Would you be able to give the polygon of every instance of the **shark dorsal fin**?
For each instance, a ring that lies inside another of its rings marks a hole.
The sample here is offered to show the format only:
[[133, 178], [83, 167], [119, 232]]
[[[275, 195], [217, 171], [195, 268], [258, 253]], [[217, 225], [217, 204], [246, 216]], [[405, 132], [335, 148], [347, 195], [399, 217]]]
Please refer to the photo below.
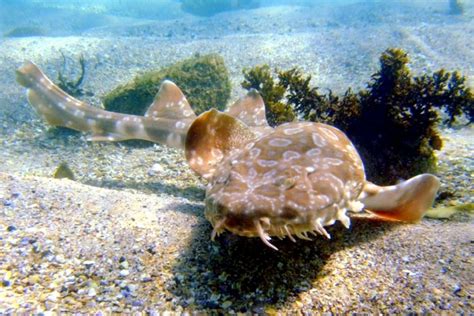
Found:
[[211, 178], [215, 170], [216, 166], [223, 158], [227, 157], [255, 138], [255, 134], [250, 130], [248, 126], [241, 121], [225, 113], [213, 109], [203, 113], [193, 122], [188, 131], [185, 144], [185, 152], [186, 158], [191, 168], [200, 175], [207, 179]]
[[171, 81], [165, 79], [162, 83], [158, 92], [155, 97], [153, 102], [145, 114], [145, 117], [147, 117], [177, 119], [186, 119], [195, 118], [196, 116], [183, 93], [178, 86]]
[[251, 89], [246, 95], [235, 102], [226, 112], [228, 114], [239, 119], [243, 122], [250, 127], [269, 127], [266, 117], [265, 110], [265, 105], [263, 100], [260, 94], [255, 89]]

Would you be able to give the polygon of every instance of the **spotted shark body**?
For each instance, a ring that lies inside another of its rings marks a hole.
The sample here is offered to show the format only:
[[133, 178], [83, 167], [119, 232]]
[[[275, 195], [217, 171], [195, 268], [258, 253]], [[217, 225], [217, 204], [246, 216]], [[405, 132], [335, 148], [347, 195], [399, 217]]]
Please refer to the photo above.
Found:
[[89, 139], [95, 141], [116, 141], [128, 139], [142, 139], [182, 149], [191, 168], [208, 181], [205, 202], [205, 216], [213, 226], [212, 238], [226, 230], [241, 236], [258, 237], [269, 247], [277, 249], [270, 241], [270, 236], [309, 239], [309, 234], [318, 234], [331, 238], [324, 227], [339, 221], [348, 228], [351, 223], [346, 211], [360, 212], [364, 208], [381, 218], [411, 222], [417, 222], [432, 204], [439, 186], [439, 180], [431, 174], [422, 174], [393, 186], [380, 187], [366, 180], [363, 164], [357, 151], [345, 134], [336, 128], [325, 124], [306, 122], [289, 123], [273, 128], [268, 125], [265, 115], [265, 106], [259, 94], [253, 90], [234, 104], [225, 113], [212, 109], [196, 117], [181, 90], [172, 82], [164, 80], [156, 97], [144, 116], [138, 116], [104, 111], [73, 98], [56, 86], [32, 62], [26, 62], [17, 72], [17, 81], [26, 88], [29, 102], [43, 119], [51, 125], [65, 127], [90, 133]]
[[23, 86], [27, 88], [27, 97], [29, 102], [40, 116], [49, 124], [55, 126], [60, 126], [76, 130], [89, 132], [88, 140], [95, 141], [118, 141], [130, 139], [141, 139], [161, 143], [177, 148], [183, 148], [187, 130], [196, 117], [188, 102], [178, 87], [169, 81], [164, 81], [155, 99], [143, 117], [106, 111], [89, 105], [65, 93], [48, 78], [44, 74], [36, 65], [27, 61], [17, 72], [17, 81]]

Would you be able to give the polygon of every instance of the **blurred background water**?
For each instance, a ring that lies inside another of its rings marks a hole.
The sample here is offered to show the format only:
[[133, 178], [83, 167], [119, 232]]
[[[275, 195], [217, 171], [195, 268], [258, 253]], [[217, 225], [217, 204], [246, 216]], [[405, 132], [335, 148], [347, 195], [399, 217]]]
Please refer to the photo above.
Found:
[[[384, 20], [387, 16], [378, 16], [377, 11], [384, 7], [390, 15], [397, 14], [411, 10], [423, 13], [429, 12], [435, 14], [455, 13], [456, 9], [453, 3], [457, 3], [456, 7], [461, 7], [465, 16], [472, 16], [473, 3], [469, 0], [410, 0], [367, 0], [363, 1], [351, 0], [298, 0], [294, 1], [284, 0], [228, 0], [224, 1], [182, 0], [88, 0], [81, 1], [69, 0], [54, 0], [50, 1], [32, 0], [1, 0], [0, 5], [0, 30], [5, 33], [12, 28], [27, 24], [41, 26], [48, 31], [48, 35], [66, 35], [113, 23], [112, 16], [127, 17], [141, 19], [168, 20], [188, 17], [188, 15], [211, 16], [222, 12], [235, 10], [246, 10], [279, 6], [300, 6], [314, 13], [314, 18], [321, 18], [333, 12], [326, 10], [330, 8], [337, 8], [342, 22], [349, 22], [357, 18], [362, 18], [361, 13], [365, 11], [366, 24]], [[247, 12], [241, 11], [242, 16]]]

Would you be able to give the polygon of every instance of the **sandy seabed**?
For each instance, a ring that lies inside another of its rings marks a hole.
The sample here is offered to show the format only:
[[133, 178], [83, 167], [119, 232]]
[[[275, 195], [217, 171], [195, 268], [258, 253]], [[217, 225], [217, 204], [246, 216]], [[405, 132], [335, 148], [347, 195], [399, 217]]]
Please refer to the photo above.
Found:
[[[95, 93], [86, 100], [97, 105], [100, 95], [147, 69], [165, 66], [196, 53], [217, 52], [224, 57], [231, 76], [234, 100], [241, 95], [242, 68], [264, 63], [283, 68], [298, 66], [314, 76], [314, 84], [340, 92], [350, 86], [360, 89], [375, 70], [380, 53], [389, 46], [402, 47], [410, 53], [413, 72], [459, 69], [471, 79], [474, 74], [474, 47], [471, 41], [474, 31], [472, 20], [431, 13], [394, 15], [367, 23], [354, 17], [348, 20], [337, 14], [320, 17], [297, 6], [239, 12], [232, 12], [206, 20], [187, 17], [177, 21], [151, 22], [100, 28], [65, 37], [4, 38], [0, 44], [1, 131], [0, 206], [0, 313], [56, 311], [75, 312], [110, 311], [264, 313], [364, 312], [375, 313], [431, 312], [468, 313], [473, 311], [473, 219], [469, 213], [461, 213], [448, 220], [423, 219], [419, 224], [410, 225], [382, 222], [365, 215], [353, 216], [350, 230], [338, 224], [328, 228], [333, 239], [293, 242], [289, 240], [275, 241], [280, 251], [276, 252], [264, 246], [261, 241], [224, 234], [214, 242], [209, 241], [211, 226], [203, 217], [203, 184], [189, 169], [180, 153], [158, 145], [137, 147], [124, 144], [87, 143], [81, 135], [50, 130], [36, 118], [27, 104], [22, 89], [14, 82], [14, 70], [26, 59], [36, 61], [53, 79], [61, 62], [61, 52], [74, 58], [83, 53], [88, 63], [84, 89]], [[442, 190], [454, 193], [446, 204], [473, 203], [474, 131], [472, 127], [441, 130], [446, 146], [438, 154]], [[53, 170], [65, 160], [76, 174], [76, 181], [52, 179]]]

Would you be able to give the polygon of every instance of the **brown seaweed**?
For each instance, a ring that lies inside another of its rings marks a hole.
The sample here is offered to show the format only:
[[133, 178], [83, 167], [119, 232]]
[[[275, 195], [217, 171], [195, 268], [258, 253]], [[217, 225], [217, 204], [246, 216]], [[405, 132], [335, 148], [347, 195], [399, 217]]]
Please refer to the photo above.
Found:
[[347, 133], [358, 149], [366, 165], [368, 177], [382, 183], [392, 183], [422, 172], [433, 172], [436, 168], [435, 150], [441, 149], [442, 141], [438, 132], [438, 125], [441, 120], [440, 111], [444, 111], [447, 118], [442, 122], [450, 126], [457, 123], [458, 118], [465, 116], [469, 124], [474, 120], [474, 97], [472, 92], [466, 85], [466, 78], [456, 71], [451, 73], [442, 69], [431, 74], [425, 74], [413, 77], [408, 66], [409, 61], [408, 54], [401, 49], [392, 48], [387, 50], [380, 56], [380, 70], [373, 74], [366, 88], [355, 93], [350, 87], [342, 96], [334, 95], [331, 90], [326, 94], [320, 93], [317, 87], [310, 86], [311, 77], [294, 68], [287, 71], [276, 70], [278, 81], [274, 80], [268, 66], [259, 66], [244, 71], [245, 81], [241, 84], [245, 89], [253, 88], [257, 89], [269, 105], [266, 109], [272, 113], [272, 104], [276, 102], [288, 112], [293, 111], [303, 119], [331, 124]]

